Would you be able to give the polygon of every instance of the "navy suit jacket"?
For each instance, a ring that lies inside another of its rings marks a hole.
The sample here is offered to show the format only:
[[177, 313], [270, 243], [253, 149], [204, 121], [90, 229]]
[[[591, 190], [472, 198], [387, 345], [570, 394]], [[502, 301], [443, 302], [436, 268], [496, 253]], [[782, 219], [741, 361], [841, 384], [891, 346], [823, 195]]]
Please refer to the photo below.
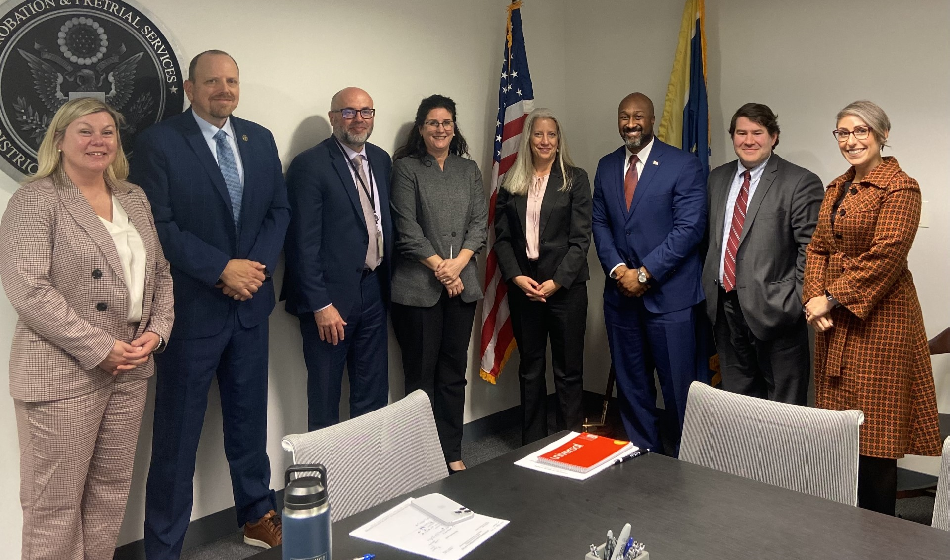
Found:
[[[699, 160], [694, 156], [655, 139], [634, 194], [629, 212], [625, 206], [623, 178], [626, 149], [622, 147], [601, 159], [596, 172], [593, 197], [593, 235], [599, 260], [607, 274], [618, 264], [623, 263], [630, 268], [646, 267], [652, 276], [651, 286], [642, 297], [646, 310], [655, 313], [666, 313], [688, 308], [702, 301], [701, 272], [702, 263], [698, 247], [705, 233], [707, 213], [705, 180]], [[605, 301], [616, 303], [624, 297], [609, 278], [605, 284]]]
[[[269, 275], [276, 267], [289, 220], [287, 194], [276, 144], [270, 131], [250, 121], [231, 116], [244, 174], [240, 232], [236, 230], [229, 193], [218, 165], [190, 110], [153, 125], [138, 137], [131, 162], [130, 180], [143, 188], [151, 204], [159, 237], [171, 268], [174, 285], [176, 320], [171, 337], [200, 338], [215, 335], [224, 328], [229, 312], [235, 308], [242, 327], [251, 328], [266, 320], [275, 305], [275, 292]], [[226, 296], [215, 285], [230, 259], [247, 259], [262, 263], [267, 267], [268, 279], [249, 301], [238, 302]]]
[[[292, 314], [308, 314], [333, 304], [342, 317], [346, 317], [360, 296], [360, 281], [368, 245], [370, 241], [359, 197], [358, 186], [354, 183], [348, 162], [333, 136], [296, 156], [288, 169], [287, 179], [292, 211], [291, 225], [285, 248], [286, 266], [282, 295], [287, 300], [285, 309]], [[389, 155], [379, 147], [366, 143], [365, 148], [378, 194], [384, 243], [383, 263], [376, 269], [382, 285], [384, 301], [389, 301], [390, 260], [393, 250], [393, 234], [390, 210], [390, 177], [392, 165]]]

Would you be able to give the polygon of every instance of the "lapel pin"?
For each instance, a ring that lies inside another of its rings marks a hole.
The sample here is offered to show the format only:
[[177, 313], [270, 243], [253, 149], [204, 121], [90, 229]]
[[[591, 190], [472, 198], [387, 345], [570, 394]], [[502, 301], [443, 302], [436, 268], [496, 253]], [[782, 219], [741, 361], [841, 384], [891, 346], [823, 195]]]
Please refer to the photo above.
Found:
[[246, 142], [248, 141], [248, 137], [245, 133], [243, 136], [242, 134], [242, 140]]
[[659, 164], [657, 160], [653, 160], [652, 163], [653, 165], [658, 166]]

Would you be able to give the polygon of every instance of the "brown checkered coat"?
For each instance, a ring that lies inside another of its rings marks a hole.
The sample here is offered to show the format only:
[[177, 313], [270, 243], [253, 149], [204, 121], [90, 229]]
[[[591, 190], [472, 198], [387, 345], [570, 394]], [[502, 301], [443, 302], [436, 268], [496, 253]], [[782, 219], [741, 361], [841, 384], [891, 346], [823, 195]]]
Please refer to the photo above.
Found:
[[[151, 210], [143, 191], [137, 186], [122, 181], [111, 185], [113, 193], [140, 234], [146, 251], [146, 270], [142, 320], [138, 325], [128, 323], [128, 292], [124, 284], [122, 266], [112, 238], [80, 191], [61, 174], [24, 185], [14, 193], [0, 223], [0, 280], [18, 316], [10, 358], [10, 391], [13, 398], [28, 402], [48, 401], [81, 395], [103, 387], [113, 380], [112, 375], [97, 368], [112, 348], [115, 338], [129, 343], [149, 329], [168, 341], [174, 317], [171, 275], [154, 227]], [[148, 362], [121, 376], [128, 380], [147, 377], [154, 373], [154, 360], [150, 358]]]
[[854, 167], [828, 185], [813, 238], [808, 248], [802, 301], [824, 295], [826, 290], [842, 304], [830, 313], [835, 327], [816, 335], [815, 362], [816, 406], [834, 410], [861, 409], [865, 415], [860, 444], [861, 455], [896, 459], [906, 454], [937, 455], [941, 452], [935, 390], [922, 314], [906, 259], [917, 230], [921, 208], [921, 196], [918, 183], [903, 172], [895, 158], [886, 157], [841, 203], [833, 227], [829, 218], [834, 204], [855, 174]]

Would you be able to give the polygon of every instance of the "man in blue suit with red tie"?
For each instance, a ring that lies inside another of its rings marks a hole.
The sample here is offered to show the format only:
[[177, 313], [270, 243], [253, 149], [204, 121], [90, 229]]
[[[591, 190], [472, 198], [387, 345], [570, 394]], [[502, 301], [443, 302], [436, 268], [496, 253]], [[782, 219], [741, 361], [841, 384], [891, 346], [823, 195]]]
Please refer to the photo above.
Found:
[[655, 368], [663, 396], [666, 423], [675, 430], [672, 438], [677, 451], [689, 384], [696, 379], [705, 380], [705, 360], [697, 344], [698, 304], [702, 302], [700, 245], [706, 226], [706, 185], [699, 159], [660, 141], [652, 134], [655, 120], [653, 102], [642, 93], [632, 93], [621, 101], [618, 111], [618, 127], [625, 146], [599, 160], [593, 195], [593, 235], [599, 259], [608, 278], [604, 292], [604, 313], [610, 351], [616, 372], [621, 416], [627, 435], [635, 445], [657, 451], [664, 449], [659, 434], [661, 415], [656, 406]]
[[206, 51], [193, 58], [184, 90], [192, 105], [188, 111], [154, 125], [139, 136], [131, 163], [130, 180], [142, 186], [149, 199], [158, 233], [174, 279], [176, 321], [165, 352], [157, 356], [157, 376], [151, 462], [147, 481], [144, 543], [148, 560], [178, 559], [191, 515], [196, 454], [212, 379], [217, 378], [221, 399], [225, 451], [230, 468], [238, 526], [244, 527], [244, 541], [267, 549], [281, 542], [280, 518], [275, 515], [274, 493], [270, 488], [270, 465], [267, 453], [268, 318], [276, 302], [271, 272], [275, 269], [289, 221], [289, 208], [279, 155], [272, 134], [262, 126], [231, 116], [239, 100], [238, 64], [223, 51]]

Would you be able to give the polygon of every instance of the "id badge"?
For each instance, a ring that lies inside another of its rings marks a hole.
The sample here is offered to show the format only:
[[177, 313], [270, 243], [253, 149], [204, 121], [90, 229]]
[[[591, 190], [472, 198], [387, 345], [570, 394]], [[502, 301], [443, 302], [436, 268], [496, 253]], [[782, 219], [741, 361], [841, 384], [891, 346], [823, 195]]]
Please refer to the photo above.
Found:
[[377, 249], [377, 254], [381, 260], [384, 256], [384, 246], [382, 233], [377, 229], [376, 241]]

